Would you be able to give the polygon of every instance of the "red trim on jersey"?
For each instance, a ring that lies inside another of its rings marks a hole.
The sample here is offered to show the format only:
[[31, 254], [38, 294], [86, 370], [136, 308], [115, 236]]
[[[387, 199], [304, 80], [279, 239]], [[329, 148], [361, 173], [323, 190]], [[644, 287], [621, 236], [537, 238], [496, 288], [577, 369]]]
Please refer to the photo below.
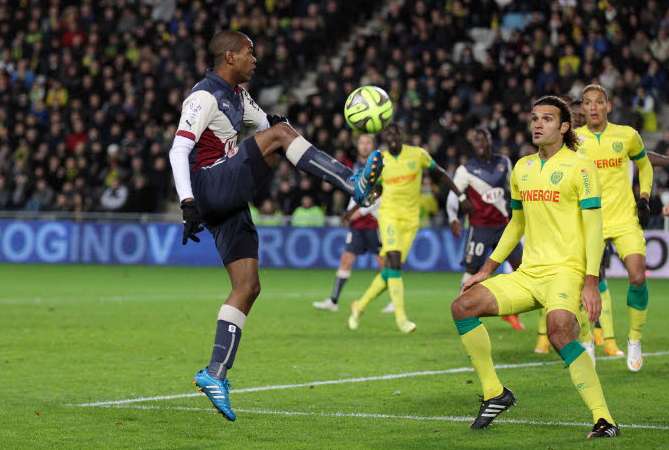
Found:
[[473, 207], [469, 216], [470, 224], [473, 226], [481, 226], [485, 227], [505, 225], [509, 222], [508, 218], [503, 215], [495, 205], [485, 202], [477, 191], [471, 187], [468, 187], [465, 192]]
[[192, 140], [195, 141], [195, 134], [191, 132], [183, 130], [179, 130], [176, 132], [176, 136], [181, 136]]
[[212, 164], [225, 155], [225, 145], [214, 133], [211, 129], [207, 128], [201, 135], [199, 140], [196, 142], [194, 150], [195, 152], [195, 162], [191, 169], [192, 170], [197, 170], [201, 168]]

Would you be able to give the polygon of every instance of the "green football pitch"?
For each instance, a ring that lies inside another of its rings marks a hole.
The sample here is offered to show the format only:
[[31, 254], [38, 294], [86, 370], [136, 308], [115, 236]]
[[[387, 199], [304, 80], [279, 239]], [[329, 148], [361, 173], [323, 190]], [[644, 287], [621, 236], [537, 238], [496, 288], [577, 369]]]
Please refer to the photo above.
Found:
[[[666, 448], [669, 437], [669, 332], [668, 281], [650, 280], [650, 316], [643, 349], [648, 354], [643, 370], [635, 375], [627, 371], [624, 359], [599, 358], [597, 366], [612, 413], [622, 425], [622, 436], [612, 441], [585, 441], [591, 417], [570, 381], [569, 374], [556, 354], [534, 355], [536, 312], [522, 317], [528, 329], [517, 333], [498, 318], [486, 319], [501, 380], [515, 392], [519, 403], [487, 430], [475, 433], [467, 427], [478, 410], [479, 382], [471, 370], [450, 317], [449, 306], [459, 287], [459, 274], [404, 274], [409, 317], [419, 325], [415, 333], [407, 336], [396, 331], [392, 317], [379, 313], [388, 300], [385, 295], [370, 306], [357, 333], [345, 328], [349, 304], [370, 283], [372, 272], [356, 272], [345, 288], [339, 313], [315, 311], [310, 304], [328, 295], [334, 271], [300, 270], [264, 270], [261, 275], [263, 290], [244, 329], [244, 335], [230, 379], [233, 384], [232, 402], [239, 419], [232, 424], [213, 412], [207, 399], [191, 389], [192, 374], [208, 362], [218, 309], [229, 287], [225, 271], [218, 268], [180, 268], [85, 266], [22, 266], [0, 265], [0, 448], [132, 448], [303, 449], [508, 448]], [[611, 280], [619, 344], [623, 349], [627, 323], [624, 280]]]

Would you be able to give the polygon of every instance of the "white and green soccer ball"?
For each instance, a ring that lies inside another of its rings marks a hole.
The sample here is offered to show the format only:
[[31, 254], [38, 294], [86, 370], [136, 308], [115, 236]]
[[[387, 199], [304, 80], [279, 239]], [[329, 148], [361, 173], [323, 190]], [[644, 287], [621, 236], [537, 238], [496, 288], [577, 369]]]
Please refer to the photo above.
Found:
[[364, 133], [377, 133], [381, 131], [392, 121], [393, 113], [393, 108], [392, 103], [387, 93], [382, 89], [376, 86], [363, 86], [354, 90], [348, 97], [345, 103], [344, 112], [344, 117], [349, 126], [355, 130]]

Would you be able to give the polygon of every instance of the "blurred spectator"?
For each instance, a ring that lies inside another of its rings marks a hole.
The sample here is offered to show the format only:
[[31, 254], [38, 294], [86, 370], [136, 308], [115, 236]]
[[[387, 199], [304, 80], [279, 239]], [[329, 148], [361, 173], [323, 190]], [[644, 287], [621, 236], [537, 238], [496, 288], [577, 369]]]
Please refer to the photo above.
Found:
[[52, 204], [54, 197], [54, 193], [47, 183], [45, 179], [41, 178], [37, 180], [36, 187], [25, 206], [25, 210], [38, 211], [47, 210], [51, 209]]
[[292, 215], [291, 224], [296, 227], [320, 227], [325, 225], [325, 215], [322, 209], [316, 206], [315, 205], [311, 196], [306, 195], [301, 198], [301, 206], [295, 209]]
[[262, 203], [260, 209], [258, 210], [254, 208], [256, 211], [256, 216], [254, 217], [254, 221], [257, 225], [266, 226], [279, 226], [284, 225], [284, 217], [282, 213], [276, 209], [274, 204], [271, 199], [265, 199]]
[[100, 205], [104, 211], [121, 211], [126, 204], [129, 195], [128, 188], [119, 181], [119, 179], [113, 179], [110, 184], [110, 186], [103, 191], [100, 201]]

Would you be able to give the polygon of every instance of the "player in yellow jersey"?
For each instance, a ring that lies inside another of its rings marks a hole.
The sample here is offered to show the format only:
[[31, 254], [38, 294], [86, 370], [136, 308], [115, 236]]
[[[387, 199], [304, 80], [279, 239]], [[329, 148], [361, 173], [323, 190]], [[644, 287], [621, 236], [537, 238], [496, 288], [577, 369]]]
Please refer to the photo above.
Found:
[[[602, 305], [598, 288], [598, 276], [603, 247], [600, 189], [597, 172], [592, 161], [574, 152], [578, 140], [571, 127], [571, 116], [568, 105], [558, 97], [548, 96], [537, 100], [533, 106], [530, 123], [533, 143], [538, 146], [538, 153], [521, 158], [516, 164], [511, 175], [511, 205], [514, 213], [497, 246], [481, 270], [465, 282], [465, 291], [452, 303], [451, 312], [462, 342], [482, 385], [483, 396], [479, 414], [470, 427], [476, 429], [485, 428], [501, 413], [515, 404], [514, 394], [500, 383], [493, 365], [490, 338], [479, 317], [521, 313], [543, 307], [547, 310], [548, 338], [569, 368], [572, 381], [591, 412], [595, 424], [588, 437], [612, 437], [618, 435], [618, 429], [608, 409], [593, 362], [577, 339], [581, 304], [585, 307], [589, 321], [597, 320]], [[522, 265], [515, 272], [489, 278], [525, 235]]]
[[378, 214], [379, 231], [382, 245], [380, 254], [384, 259], [384, 268], [374, 279], [368, 289], [360, 299], [352, 303], [348, 325], [351, 330], [358, 329], [361, 316], [368, 304], [387, 289], [393, 305], [396, 323], [402, 333], [412, 333], [417, 326], [407, 318], [404, 305], [404, 287], [401, 275], [401, 267], [408, 255], [419, 227], [419, 201], [421, 192], [422, 176], [425, 169], [436, 170], [442, 174], [449, 188], [455, 192], [464, 209], [468, 209], [469, 203], [464, 195], [457, 188], [444, 169], [437, 165], [427, 151], [422, 148], [402, 144], [402, 134], [397, 124], [391, 124], [382, 135], [388, 149], [383, 152], [384, 168], [380, 181], [383, 191]]
[[[576, 129], [580, 142], [579, 151], [593, 161], [598, 170], [602, 186], [602, 206], [604, 239], [612, 242], [625, 266], [629, 276], [627, 299], [630, 324], [628, 339], [627, 366], [630, 371], [638, 372], [643, 364], [641, 345], [641, 332], [647, 316], [648, 296], [645, 273], [646, 269], [645, 255], [646, 247], [642, 226], [646, 225], [650, 216], [649, 199], [652, 186], [653, 170], [639, 133], [632, 127], [610, 123], [607, 118], [611, 106], [605, 89], [597, 84], [584, 87], [582, 98], [582, 106], [586, 119], [586, 125]], [[601, 321], [604, 337], [610, 341], [609, 346], [617, 348], [613, 335], [613, 323], [607, 286], [605, 282], [600, 286], [605, 306]], [[633, 160], [639, 169], [639, 200], [635, 201], [631, 183], [629, 165]]]

